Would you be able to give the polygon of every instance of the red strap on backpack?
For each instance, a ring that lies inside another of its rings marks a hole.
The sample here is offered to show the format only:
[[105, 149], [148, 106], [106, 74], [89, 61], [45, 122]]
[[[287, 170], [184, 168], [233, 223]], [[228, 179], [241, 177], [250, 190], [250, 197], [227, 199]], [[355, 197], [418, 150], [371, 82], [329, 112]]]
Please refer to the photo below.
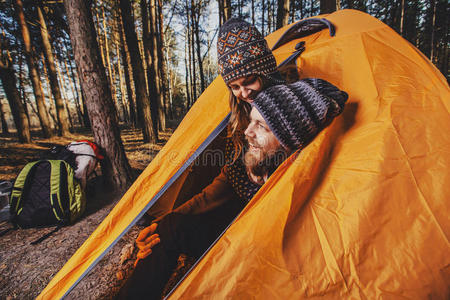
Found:
[[87, 140], [79, 140], [81, 141], [76, 141], [82, 143], [87, 143], [93, 150], [97, 159], [100, 160], [104, 159], [104, 157], [101, 153], [99, 146], [95, 143], [91, 141]]

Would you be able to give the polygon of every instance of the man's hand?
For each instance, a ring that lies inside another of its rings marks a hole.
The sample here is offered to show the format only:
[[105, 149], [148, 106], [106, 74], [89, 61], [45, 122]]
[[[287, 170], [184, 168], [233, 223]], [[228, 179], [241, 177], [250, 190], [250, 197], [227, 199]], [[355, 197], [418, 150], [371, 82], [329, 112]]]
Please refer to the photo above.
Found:
[[149, 226], [143, 229], [139, 234], [136, 240], [136, 243], [139, 249], [135, 263], [135, 267], [136, 265], [140, 259], [143, 259], [149, 255], [152, 251], [151, 249], [160, 242], [160, 239], [158, 234], [154, 234], [155, 231], [157, 227], [157, 223], [154, 223]]

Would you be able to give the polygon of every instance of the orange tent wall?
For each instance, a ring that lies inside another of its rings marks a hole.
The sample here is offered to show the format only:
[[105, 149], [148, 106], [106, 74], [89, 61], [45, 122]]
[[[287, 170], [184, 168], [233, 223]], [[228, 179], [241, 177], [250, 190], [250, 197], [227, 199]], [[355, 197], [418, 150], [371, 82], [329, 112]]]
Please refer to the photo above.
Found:
[[[448, 216], [450, 145], [449, 88], [444, 78], [424, 56], [384, 24], [361, 12], [346, 10], [324, 16], [337, 26], [336, 37], [330, 38], [326, 30], [305, 38], [306, 50], [298, 60], [302, 77], [322, 77], [349, 93], [350, 97], [343, 114], [294, 160], [287, 161], [276, 171], [244, 210], [238, 219], [173, 294], [170, 298], [258, 298], [366, 298], [406, 296], [416, 298], [448, 295], [450, 255], [448, 239], [450, 224]], [[228, 113], [227, 90], [220, 76], [202, 94], [168, 142], [107, 217], [39, 295], [37, 299], [56, 299], [65, 295], [137, 218], [148, 204], [225, 117]], [[279, 63], [291, 54], [297, 41], [293, 41], [274, 51]], [[269, 45], [273, 44], [287, 28], [283, 28], [267, 37]], [[163, 196], [170, 203], [160, 205], [163, 210], [170, 208], [174, 186]]]
[[[290, 299], [317, 298], [334, 299], [425, 298], [448, 299], [450, 280], [449, 214], [450, 180], [450, 142], [449, 87], [444, 77], [420, 52], [380, 21], [358, 11], [343, 10], [324, 17], [336, 25], [336, 37], [330, 37], [326, 30], [303, 39], [306, 43], [306, 50], [298, 60], [302, 78], [319, 77], [328, 80], [350, 94], [344, 113], [295, 159], [281, 166], [251, 201], [236, 221], [175, 291], [169, 299]], [[292, 52], [298, 39], [275, 51], [277, 58], [284, 59]], [[271, 43], [276, 41], [270, 36]]]

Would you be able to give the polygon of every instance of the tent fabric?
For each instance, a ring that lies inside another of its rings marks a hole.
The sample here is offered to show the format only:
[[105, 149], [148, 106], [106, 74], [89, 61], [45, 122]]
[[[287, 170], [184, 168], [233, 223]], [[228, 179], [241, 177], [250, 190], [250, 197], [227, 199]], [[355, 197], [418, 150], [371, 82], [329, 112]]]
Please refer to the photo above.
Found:
[[[448, 198], [450, 194], [450, 114], [450, 90], [445, 79], [426, 57], [387, 26], [366, 14], [350, 9], [323, 16], [336, 26], [336, 37], [330, 37], [327, 30], [288, 43], [274, 51], [278, 63], [290, 56], [299, 41], [305, 41], [306, 50], [297, 60], [301, 77], [321, 77], [349, 93], [349, 100], [343, 113], [306, 148], [281, 165], [250, 202], [238, 218], [171, 295], [171, 299], [210, 299], [343, 298], [448, 298], [450, 275], [450, 249], [448, 240], [450, 227]], [[139, 217], [186, 163], [228, 114], [228, 92], [220, 76], [208, 87], [188, 113], [169, 141], [136, 181], [104, 221], [44, 289], [37, 299], [55, 299], [64, 296], [95, 263]], [[164, 210], [169, 208], [185, 176], [184, 172], [163, 196]], [[267, 36], [268, 44], [272, 46], [289, 26]]]
[[[300, 40], [304, 40], [306, 49], [297, 61], [302, 78], [317, 77], [327, 80], [349, 93], [349, 100], [343, 114], [310, 145], [292, 160], [285, 163], [274, 173], [228, 230], [173, 293], [169, 299], [302, 299], [306, 298], [347, 299], [414, 298], [448, 299], [450, 282], [449, 211], [450, 183], [450, 142], [449, 87], [444, 77], [421, 53], [382, 22], [358, 11], [345, 10], [324, 16], [336, 26], [336, 36], [331, 38], [326, 30], [308, 37], [290, 42], [274, 52], [278, 60], [288, 57]], [[269, 37], [269, 45], [276, 40], [277, 32]]]
[[[179, 175], [180, 168], [188, 167], [199, 149], [207, 145], [206, 140], [220, 133], [227, 123], [229, 113], [227, 89], [221, 78], [216, 78], [197, 100], [166, 144], [138, 178], [106, 218], [53, 278], [37, 299], [59, 299], [66, 295], [95, 265], [120, 238], [127, 232], [127, 228], [136, 223], [154, 202], [159, 199], [156, 206], [151, 208], [155, 214], [162, 214], [171, 209], [181, 185], [187, 174], [188, 170]], [[163, 190], [173, 180], [173, 184], [159, 197]]]

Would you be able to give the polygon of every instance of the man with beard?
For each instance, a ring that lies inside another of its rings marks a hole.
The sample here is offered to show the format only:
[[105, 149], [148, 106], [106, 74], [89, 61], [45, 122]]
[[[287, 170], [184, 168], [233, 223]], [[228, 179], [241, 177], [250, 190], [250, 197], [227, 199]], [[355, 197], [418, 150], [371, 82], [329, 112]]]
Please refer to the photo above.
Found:
[[[243, 203], [234, 188], [231, 181], [240, 179], [227, 175], [229, 171], [226, 165], [218, 177], [199, 194], [161, 219], [160, 223], [154, 223], [140, 232], [136, 241], [139, 251], [135, 270], [118, 295], [121, 299], [160, 299], [162, 291], [176, 266], [178, 256], [183, 253], [195, 258], [199, 258], [240, 212], [250, 199]], [[319, 79], [305, 79], [291, 84], [277, 85], [260, 92], [252, 104], [250, 123], [245, 131], [248, 145], [243, 164], [248, 175], [253, 184], [261, 186], [276, 169], [291, 153], [308, 145], [320, 131], [330, 124], [333, 119], [341, 113], [347, 98], [347, 94], [326, 81]]]

